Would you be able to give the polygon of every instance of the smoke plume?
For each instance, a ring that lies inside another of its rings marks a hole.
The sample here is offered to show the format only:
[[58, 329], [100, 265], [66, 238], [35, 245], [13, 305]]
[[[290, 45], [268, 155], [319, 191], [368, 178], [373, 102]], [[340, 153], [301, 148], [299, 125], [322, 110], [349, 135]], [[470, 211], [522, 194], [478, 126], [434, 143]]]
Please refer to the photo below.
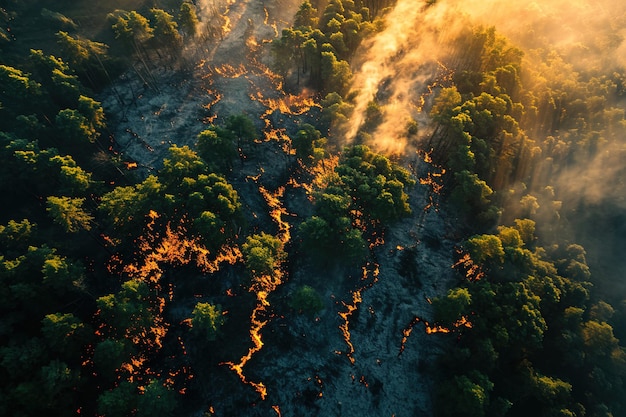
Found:
[[359, 59], [354, 65], [354, 78], [355, 110], [347, 131], [347, 140], [353, 140], [366, 119], [367, 104], [375, 102], [383, 106], [383, 122], [372, 136], [375, 146], [382, 150], [401, 151], [406, 145], [406, 125], [409, 120], [427, 121], [422, 107], [431, 89], [447, 73], [443, 63], [459, 35], [476, 26], [493, 27], [528, 54], [524, 66], [530, 68], [537, 64], [530, 58], [547, 51], [555, 51], [577, 71], [605, 71], [626, 65], [626, 4], [615, 0], [603, 0], [598, 2], [555, 0], [536, 2], [505, 2], [493, 0], [450, 0], [433, 3], [399, 0], [387, 16], [385, 29], [363, 44]]

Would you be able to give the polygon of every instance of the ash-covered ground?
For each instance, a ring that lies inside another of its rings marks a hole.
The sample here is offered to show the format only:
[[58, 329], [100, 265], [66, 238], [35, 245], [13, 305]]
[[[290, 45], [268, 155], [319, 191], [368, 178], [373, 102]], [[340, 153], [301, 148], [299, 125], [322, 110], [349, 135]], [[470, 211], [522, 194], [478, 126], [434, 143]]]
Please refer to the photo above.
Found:
[[[360, 270], [353, 274], [331, 269], [311, 279], [306, 269], [297, 271], [286, 285], [286, 289], [298, 282], [306, 282], [316, 288], [323, 296], [326, 308], [317, 317], [291, 316], [274, 320], [265, 331], [266, 345], [250, 369], [268, 388], [267, 402], [278, 405], [283, 416], [432, 416], [433, 379], [429, 373], [444, 345], [455, 336], [426, 333], [423, 325], [418, 322], [402, 347], [403, 333], [415, 317], [432, 320], [432, 311], [428, 299], [445, 294], [452, 278], [454, 243], [446, 237], [444, 214], [433, 209], [423, 213], [421, 209], [428, 204], [426, 187], [417, 185], [411, 196], [414, 215], [392, 226], [385, 235], [385, 243], [373, 250], [378, 275], [376, 279], [369, 275], [363, 282]], [[347, 353], [350, 349], [340, 328], [344, 320], [340, 314], [349, 310], [345, 304], [353, 304], [353, 291], [359, 291], [362, 299], [348, 319], [349, 339], [354, 349], [352, 363]]]
[[[416, 316], [427, 321], [433, 319], [429, 299], [445, 294], [453, 274], [454, 243], [443, 212], [436, 206], [429, 207], [433, 191], [428, 186], [418, 184], [409, 192], [413, 215], [391, 226], [385, 233], [383, 242], [372, 248], [368, 265], [345, 267], [311, 265], [306, 255], [300, 252], [283, 278], [283, 283], [268, 299], [272, 304], [265, 315], [268, 322], [260, 332], [264, 345], [244, 367], [243, 372], [249, 380], [267, 386], [267, 396], [263, 401], [252, 386], [239, 382], [236, 375], [223, 366], [215, 376], [216, 380], [208, 387], [197, 415], [242, 416], [432, 416], [433, 378], [427, 372], [445, 345], [454, 335], [426, 334], [423, 324], [418, 323], [403, 344], [403, 333]], [[137, 162], [139, 176], [143, 177], [158, 169], [172, 144], [193, 146], [196, 136], [211, 123], [219, 124], [230, 115], [246, 114], [254, 120], [260, 132], [253, 158], [237, 163], [229, 179], [235, 185], [247, 210], [253, 214], [250, 225], [260, 227], [271, 220], [266, 203], [257, 190], [261, 185], [271, 191], [286, 185], [281, 201], [287, 212], [282, 219], [293, 226], [312, 211], [311, 205], [302, 188], [294, 188], [290, 180], [295, 164], [287, 136], [294, 133], [299, 123], [312, 122], [319, 111], [310, 96], [285, 93], [278, 77], [269, 70], [269, 43], [293, 17], [299, 5], [298, 1], [248, 0], [233, 2], [224, 11], [230, 24], [222, 39], [217, 38], [188, 48], [182, 63], [153, 67], [150, 83], [146, 83], [131, 70], [101, 96], [119, 152], [126, 159]], [[285, 300], [302, 283], [314, 287], [322, 297], [325, 307], [315, 318], [298, 314], [287, 307]], [[252, 343], [246, 331], [219, 341], [224, 346], [233, 345], [233, 360]], [[415, 155], [412, 162], [417, 176], [424, 176], [431, 167]]]

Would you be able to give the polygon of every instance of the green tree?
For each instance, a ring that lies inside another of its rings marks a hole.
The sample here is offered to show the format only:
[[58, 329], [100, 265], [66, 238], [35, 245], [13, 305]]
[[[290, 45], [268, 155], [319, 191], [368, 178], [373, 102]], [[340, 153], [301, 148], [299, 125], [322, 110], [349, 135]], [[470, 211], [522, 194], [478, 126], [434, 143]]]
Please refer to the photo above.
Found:
[[54, 222], [60, 225], [66, 232], [73, 233], [82, 230], [90, 230], [93, 217], [82, 208], [85, 198], [56, 197], [51, 196], [47, 198], [47, 210], [50, 214]]
[[152, 379], [143, 389], [142, 394], [138, 397], [137, 406], [137, 417], [151, 417], [160, 416], [165, 417], [173, 415], [173, 413], [177, 405], [176, 395], [173, 389], [164, 385], [163, 382], [157, 379]]
[[6, 129], [11, 127], [16, 116], [25, 112], [31, 112], [32, 108], [32, 103], [36, 101], [37, 97], [41, 95], [41, 84], [33, 80], [30, 75], [16, 68], [5, 65], [0, 65], [0, 83], [3, 87], [0, 90], [0, 115], [4, 115], [0, 119], [0, 126]]
[[108, 417], [126, 416], [131, 414], [136, 409], [137, 399], [137, 389], [134, 383], [126, 381], [121, 381], [118, 385], [108, 391], [101, 393], [97, 400], [97, 410], [98, 414]]
[[66, 32], [61, 31], [56, 34], [57, 39], [57, 43], [61, 49], [62, 55], [68, 62], [70, 67], [75, 70], [83, 82], [87, 82], [92, 88], [97, 89], [105, 82], [110, 80], [105, 64], [110, 63], [111, 59], [108, 55], [108, 45], [79, 37], [73, 37]]
[[246, 241], [242, 246], [242, 251], [244, 256], [244, 260], [247, 268], [254, 277], [260, 277], [266, 275], [273, 275], [276, 268], [286, 257], [282, 242], [277, 238], [269, 234], [262, 232], [261, 234], [257, 234], [247, 237]]
[[202, 339], [208, 341], [215, 341], [221, 329], [226, 320], [220, 305], [216, 305], [206, 302], [198, 302], [195, 306], [192, 312], [192, 316], [191, 320], [192, 324], [192, 332], [197, 335]]
[[[43, 109], [39, 112], [44, 113], [53, 108], [67, 108], [71, 109], [75, 108], [78, 99], [81, 93], [82, 87], [77, 76], [73, 74], [66, 62], [52, 55], [44, 55], [43, 51], [39, 50], [30, 50], [29, 60], [34, 69], [34, 73], [37, 79], [41, 84], [42, 88], [48, 92], [48, 97], [44, 96]], [[46, 102], [49, 97], [56, 106], [49, 109]]]
[[25, 251], [30, 244], [31, 238], [35, 232], [37, 224], [31, 223], [28, 219], [23, 219], [22, 221], [18, 222], [11, 220], [5, 225], [0, 225], [0, 253], [2, 253], [6, 256], [18, 256], [15, 254], [21, 251]]
[[233, 134], [227, 130], [212, 126], [210, 128], [201, 132], [197, 137], [196, 147], [198, 154], [208, 165], [212, 171], [225, 172], [231, 168], [233, 159], [237, 156], [237, 150], [234, 141]]
[[[476, 372], [470, 375], [466, 375], [456, 376], [442, 384], [439, 391], [442, 397], [439, 401], [439, 408], [442, 416], [451, 417], [482, 417], [486, 415], [486, 411], [490, 402], [490, 393], [493, 388], [493, 383], [484, 375]], [[454, 397], [454, 402], [449, 399]]]
[[449, 123], [449, 120], [453, 117], [454, 113], [453, 109], [460, 105], [462, 101], [461, 95], [455, 86], [454, 86], [441, 89], [435, 100], [430, 113], [434, 120], [441, 123]]
[[340, 181], [337, 185], [345, 190], [346, 194], [350, 195], [352, 202], [351, 209], [361, 212], [371, 219], [384, 222], [398, 219], [411, 213], [405, 188], [415, 184], [408, 171], [391, 162], [385, 156], [372, 152], [366, 145], [359, 145], [344, 149], [341, 162], [336, 169]]
[[111, 15], [108, 17], [113, 21], [112, 28], [115, 34], [116, 39], [119, 39], [128, 46], [132, 47], [137, 51], [139, 51], [140, 47], [154, 37], [154, 30], [150, 25], [148, 19], [135, 11], [129, 11], [117, 16]]
[[295, 16], [294, 23], [294, 27], [297, 28], [302, 27], [313, 28], [317, 26], [317, 9], [314, 8], [308, 0], [305, 0], [300, 6]]
[[151, 296], [149, 288], [145, 282], [136, 280], [130, 280], [123, 283], [119, 292], [99, 297], [96, 301], [98, 307], [100, 311], [100, 317], [109, 327], [113, 336], [117, 338], [127, 337], [134, 340], [140, 341], [148, 347], [151, 342], [149, 335], [149, 331], [154, 323], [155, 317], [151, 307]]
[[319, 131], [312, 125], [305, 123], [300, 128], [292, 140], [293, 146], [295, 148], [297, 157], [306, 162], [308, 158], [312, 156], [314, 152], [314, 145], [321, 137], [321, 132]]
[[462, 318], [470, 313], [471, 295], [468, 289], [464, 288], [457, 288], [453, 289], [450, 289], [445, 297], [433, 299], [433, 305], [435, 313], [435, 318], [436, 322], [441, 323], [445, 326], [450, 326]]
[[189, 36], [193, 39], [196, 36], [199, 23], [195, 6], [193, 3], [186, 1], [181, 4], [178, 17], [182, 30]]
[[120, 340], [108, 338], [96, 344], [94, 349], [93, 360], [98, 377], [107, 383], [112, 383], [117, 377], [117, 373], [122, 364], [130, 360], [132, 352], [128, 342], [123, 339]]
[[206, 164], [202, 160], [197, 153], [192, 150], [187, 146], [179, 147], [176, 144], [168, 149], [168, 158], [164, 159], [162, 168], [159, 173], [159, 179], [166, 185], [173, 188], [178, 187], [184, 178], [197, 178], [199, 174], [204, 174], [207, 170]]
[[88, 142], [92, 142], [95, 140], [97, 132], [95, 128], [83, 114], [79, 110], [71, 109], [64, 109], [59, 111], [55, 118], [55, 125], [58, 130], [58, 134], [64, 141], [72, 146], [76, 146]]
[[338, 60], [336, 55], [332, 52], [328, 51], [323, 51], [321, 54], [321, 79], [324, 80], [322, 90], [327, 93], [336, 92], [343, 96], [347, 92], [353, 75], [348, 62], [344, 60]]
[[323, 309], [324, 305], [317, 291], [308, 285], [303, 285], [296, 290], [289, 301], [289, 305], [300, 313], [304, 313], [311, 316], [315, 315]]
[[176, 56], [180, 54], [180, 49], [182, 45], [182, 39], [177, 29], [178, 25], [174, 20], [173, 16], [168, 13], [164, 10], [156, 8], [152, 8], [150, 11], [152, 15], [153, 36], [152, 41], [159, 45], [166, 45], [172, 54]]
[[67, 361], [78, 361], [82, 351], [92, 339], [93, 329], [71, 313], [54, 313], [46, 315], [42, 321], [42, 326], [41, 330], [48, 347]]

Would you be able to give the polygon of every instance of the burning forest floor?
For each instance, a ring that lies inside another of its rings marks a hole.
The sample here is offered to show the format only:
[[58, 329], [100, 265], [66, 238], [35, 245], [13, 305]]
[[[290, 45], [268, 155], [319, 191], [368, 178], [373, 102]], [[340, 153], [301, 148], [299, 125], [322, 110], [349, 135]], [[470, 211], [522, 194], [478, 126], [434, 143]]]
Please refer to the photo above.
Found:
[[[432, 204], [432, 188], [418, 184], [411, 190], [410, 199], [413, 215], [391, 226], [371, 248], [368, 264], [349, 268], [315, 265], [303, 253], [290, 254], [289, 264], [275, 288], [255, 301], [252, 294], [240, 289], [232, 293], [230, 288], [240, 271], [230, 266], [210, 277], [211, 281], [223, 278], [222, 284], [198, 284], [191, 292], [204, 286], [218, 287], [223, 296], [213, 300], [231, 312], [218, 351], [206, 354], [211, 377], [199, 377], [211, 381], [206, 387], [198, 415], [287, 416], [431, 416], [432, 378], [427, 372], [449, 339], [425, 330], [432, 315], [429, 299], [445, 294], [451, 280], [455, 243], [443, 212]], [[222, 38], [191, 48], [180, 66], [153, 68], [149, 77], [140, 71], [128, 73], [100, 98], [110, 119], [117, 152], [126, 160], [136, 162], [139, 178], [159, 170], [171, 144], [193, 146], [198, 133], [232, 115], [245, 114], [252, 118], [261, 133], [247, 159], [242, 158], [229, 177], [247, 210], [250, 228], [257, 230], [275, 229], [289, 248], [290, 230], [300, 218], [310, 215], [313, 209], [304, 189], [293, 176], [297, 169], [288, 138], [301, 122], [314, 122], [318, 109], [311, 96], [286, 94], [278, 76], [268, 69], [269, 43], [296, 13], [296, 2], [250, 0], [233, 2], [225, 12], [226, 20]], [[288, 307], [286, 300], [302, 283], [314, 287], [322, 297], [324, 308], [315, 318], [299, 314]], [[172, 311], [182, 319], [201, 294], [173, 300]], [[419, 177], [426, 177], [428, 169], [436, 169], [416, 156], [413, 163]], [[249, 348], [252, 357], [237, 363]], [[257, 349], [252, 347], [258, 336], [263, 344]], [[242, 312], [248, 304], [251, 310]]]
[[426, 187], [417, 186], [410, 198], [416, 214], [392, 226], [386, 233], [385, 242], [372, 250], [372, 260], [362, 271], [299, 267], [278, 292], [277, 297], [292, 291], [299, 282], [314, 286], [323, 297], [325, 308], [317, 317], [299, 316], [287, 310], [274, 312], [278, 317], [269, 324], [264, 332], [266, 345], [247, 370], [268, 386], [268, 404], [278, 404], [283, 416], [426, 416], [432, 414], [431, 396], [433, 387], [432, 377], [428, 373], [448, 339], [427, 333], [423, 324], [415, 319], [428, 320], [433, 316], [429, 299], [445, 293], [452, 277], [454, 243], [447, 239], [443, 213], [434, 209], [421, 211], [428, 204]]

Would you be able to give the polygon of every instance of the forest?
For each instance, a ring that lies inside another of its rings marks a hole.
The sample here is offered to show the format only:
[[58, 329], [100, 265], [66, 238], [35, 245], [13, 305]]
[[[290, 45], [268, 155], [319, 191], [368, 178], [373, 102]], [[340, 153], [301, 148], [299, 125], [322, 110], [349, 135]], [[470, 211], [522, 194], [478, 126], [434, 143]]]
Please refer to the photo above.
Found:
[[0, 226], [0, 416], [251, 416], [616, 417], [626, 414], [626, 266], [622, 255], [626, 218], [626, 6], [612, 1], [532, 4], [444, 0], [118, 0], [105, 2], [32, 0], [0, 1]]

